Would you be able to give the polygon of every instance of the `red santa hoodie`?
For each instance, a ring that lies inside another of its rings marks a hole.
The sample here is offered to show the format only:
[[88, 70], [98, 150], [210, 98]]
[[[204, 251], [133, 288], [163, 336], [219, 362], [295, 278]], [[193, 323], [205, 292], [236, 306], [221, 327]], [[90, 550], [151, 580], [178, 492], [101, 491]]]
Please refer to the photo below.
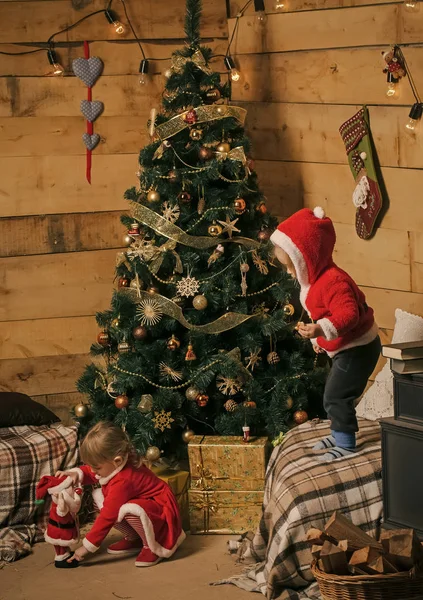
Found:
[[270, 238], [273, 244], [283, 249], [289, 256], [295, 268], [297, 279], [301, 287], [300, 300], [312, 320], [321, 326], [325, 337], [317, 337], [317, 344], [331, 356], [342, 350], [355, 346], [365, 345], [374, 340], [378, 333], [378, 328], [374, 320], [373, 309], [366, 304], [365, 297], [351, 277], [334, 263], [332, 255], [336, 240], [336, 236], [332, 220], [325, 216], [323, 208], [318, 207], [313, 210], [303, 208], [281, 223]]

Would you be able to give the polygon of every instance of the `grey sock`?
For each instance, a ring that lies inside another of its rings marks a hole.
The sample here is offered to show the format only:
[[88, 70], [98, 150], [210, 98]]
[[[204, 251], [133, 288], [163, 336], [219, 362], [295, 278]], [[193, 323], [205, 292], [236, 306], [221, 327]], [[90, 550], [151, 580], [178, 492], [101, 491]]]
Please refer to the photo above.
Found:
[[317, 459], [322, 462], [331, 462], [336, 459], [341, 458], [348, 457], [354, 455], [356, 451], [352, 451], [345, 448], [342, 448], [338, 446], [334, 446], [334, 447], [330, 449], [324, 454]]
[[334, 447], [336, 446], [336, 442], [334, 437], [331, 435], [329, 436], [324, 438], [318, 442], [313, 446], [313, 450], [322, 450]]

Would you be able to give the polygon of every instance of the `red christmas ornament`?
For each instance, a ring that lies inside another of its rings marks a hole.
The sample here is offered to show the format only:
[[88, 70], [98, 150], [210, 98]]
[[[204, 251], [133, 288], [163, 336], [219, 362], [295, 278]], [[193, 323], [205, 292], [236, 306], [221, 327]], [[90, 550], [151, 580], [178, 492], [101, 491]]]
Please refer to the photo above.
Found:
[[256, 404], [254, 401], [248, 400], [243, 402], [242, 405], [248, 408], [256, 408], [257, 405]]
[[204, 146], [202, 146], [199, 151], [199, 156], [201, 160], [210, 160], [213, 156], [213, 152], [211, 149]]
[[197, 121], [198, 119], [195, 109], [188, 111], [184, 116], [183, 118], [186, 123], [191, 124], [195, 124]]
[[133, 336], [135, 340], [142, 340], [146, 338], [148, 334], [148, 329], [147, 331], [146, 327], [140, 325], [140, 326], [135, 327], [132, 332]]
[[265, 203], [263, 202], [256, 206], [256, 211], [263, 215], [267, 213], [267, 207]]
[[109, 345], [110, 343], [110, 337], [108, 332], [107, 331], [103, 331], [99, 333], [97, 337], [97, 341], [101, 346], [105, 347]]
[[121, 277], [118, 281], [118, 287], [121, 288], [126, 288], [130, 286], [130, 281], [129, 279], [125, 277]]
[[184, 191], [183, 191], [178, 194], [178, 200], [179, 200], [183, 203], [189, 203], [191, 200], [191, 196], [188, 192]]
[[265, 242], [269, 240], [271, 235], [271, 231], [268, 229], [262, 229], [258, 234], [258, 236], [257, 237], [260, 242]]
[[121, 409], [125, 408], [128, 406], [129, 402], [129, 400], [127, 396], [125, 395], [118, 395], [115, 400], [115, 404], [116, 408]]
[[199, 407], [204, 407], [208, 404], [209, 400], [209, 396], [205, 394], [199, 394], [196, 399], [196, 402]]
[[246, 207], [246, 201], [242, 198], [237, 198], [234, 203], [235, 212], [238, 214], [242, 214], [245, 211]]

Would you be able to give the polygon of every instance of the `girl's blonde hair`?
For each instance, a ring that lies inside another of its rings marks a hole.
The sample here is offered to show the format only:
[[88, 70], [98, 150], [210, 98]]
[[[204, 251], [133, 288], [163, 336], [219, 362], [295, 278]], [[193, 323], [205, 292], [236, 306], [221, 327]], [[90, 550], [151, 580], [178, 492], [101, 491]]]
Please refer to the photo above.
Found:
[[80, 450], [80, 454], [82, 462], [91, 466], [98, 466], [105, 462], [111, 462], [118, 456], [128, 460], [129, 463], [136, 467], [143, 463], [137, 452], [131, 443], [126, 433], [119, 427], [111, 422], [101, 421], [92, 427], [88, 432], [82, 442]]

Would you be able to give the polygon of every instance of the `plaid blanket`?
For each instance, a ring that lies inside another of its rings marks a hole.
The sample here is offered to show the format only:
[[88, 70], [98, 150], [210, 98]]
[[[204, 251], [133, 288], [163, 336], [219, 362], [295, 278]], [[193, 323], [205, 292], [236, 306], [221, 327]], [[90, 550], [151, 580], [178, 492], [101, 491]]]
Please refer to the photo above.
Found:
[[70, 468], [76, 464], [78, 451], [77, 446], [77, 427], [65, 427], [59, 423], [51, 426], [25, 426], [6, 428], [0, 428], [0, 560], [13, 561], [29, 552], [32, 543], [40, 540], [49, 507], [47, 502], [42, 512], [36, 515], [35, 488], [41, 476], [53, 474], [59, 469]]
[[258, 530], [254, 536], [246, 536], [240, 548], [241, 559], [254, 561], [254, 567], [246, 573], [218, 583], [232, 583], [250, 591], [259, 591], [269, 599], [280, 598], [286, 600], [320, 599], [319, 589], [310, 571], [311, 556], [310, 547], [304, 540], [307, 530], [313, 526], [321, 528], [336, 509], [342, 512], [371, 536], [378, 536], [382, 517], [382, 498], [380, 428], [378, 423], [360, 419], [357, 440], [357, 452], [352, 458], [335, 460], [331, 463], [319, 463], [312, 448], [316, 441], [329, 434], [328, 420], [317, 424], [309, 422], [290, 431], [287, 435], [284, 443], [273, 451], [267, 470], [264, 501], [264, 511]]

